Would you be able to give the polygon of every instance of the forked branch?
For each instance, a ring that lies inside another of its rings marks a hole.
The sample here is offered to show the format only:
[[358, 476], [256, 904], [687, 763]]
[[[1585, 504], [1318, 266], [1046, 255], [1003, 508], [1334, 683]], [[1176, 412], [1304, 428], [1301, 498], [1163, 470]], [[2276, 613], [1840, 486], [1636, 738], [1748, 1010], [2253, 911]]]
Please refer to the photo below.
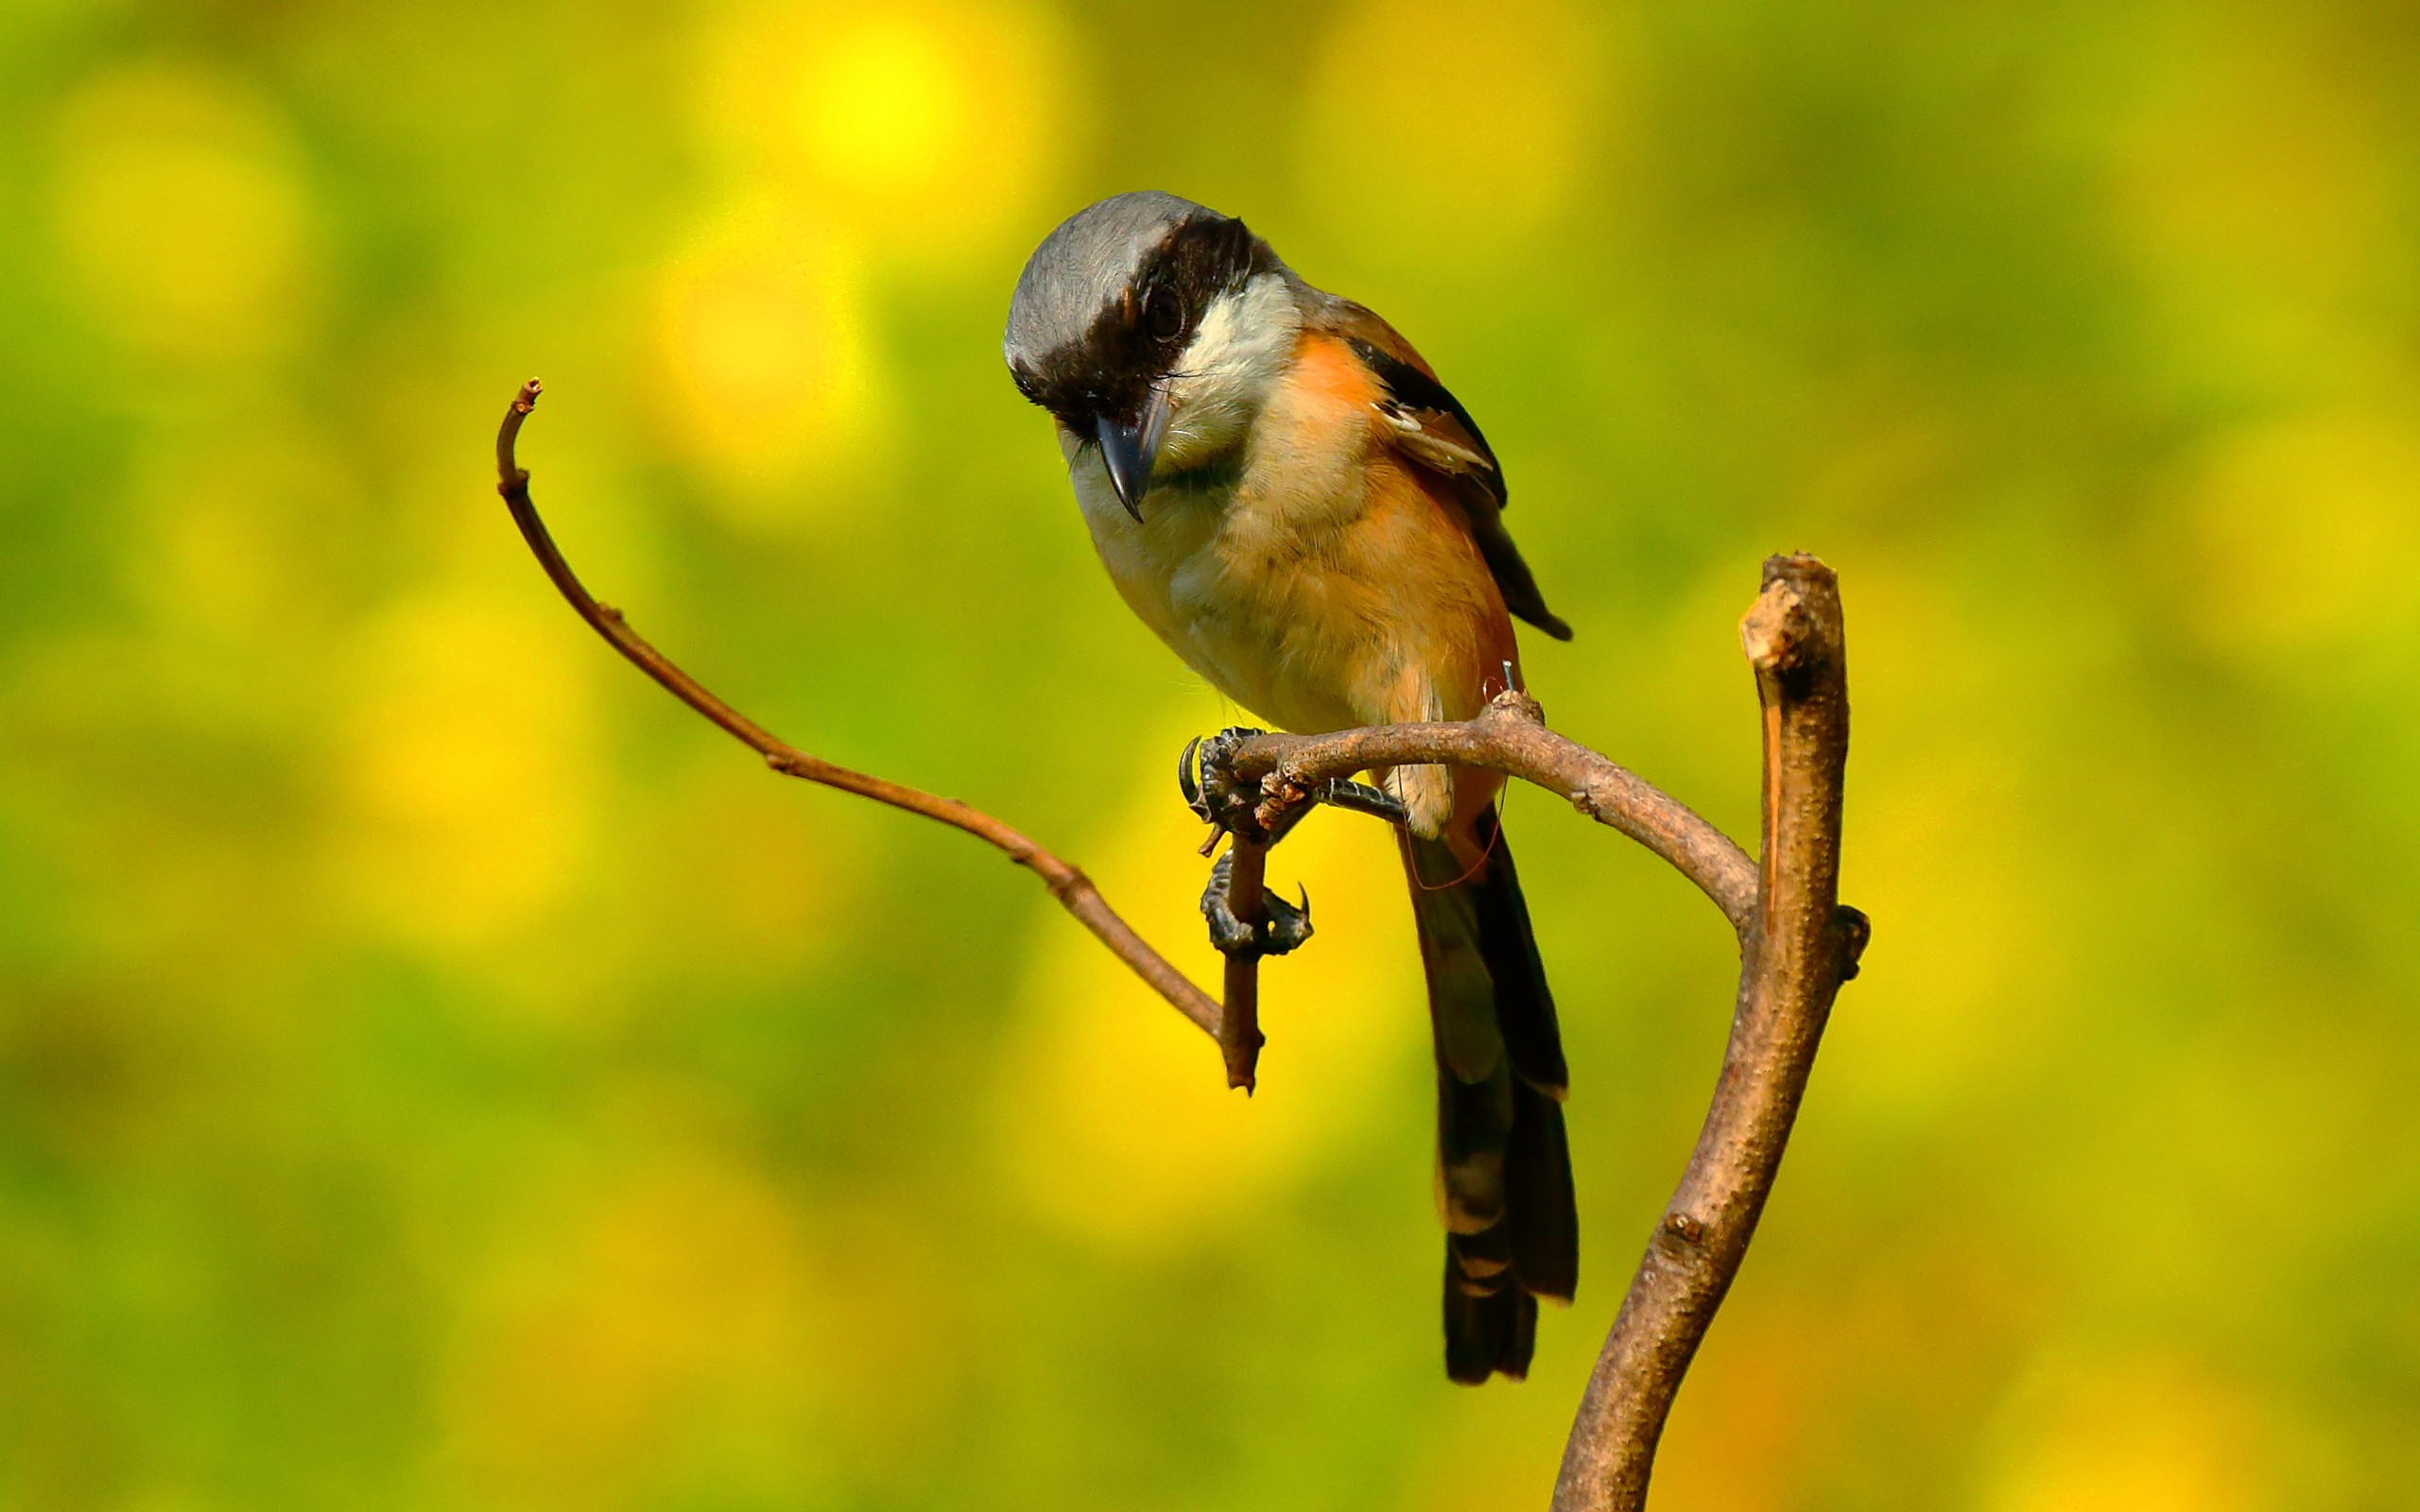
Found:
[[[1534, 701], [1509, 691], [1470, 721], [1374, 727], [1315, 736], [1267, 734], [1243, 741], [1223, 758], [1240, 792], [1227, 896], [1231, 911], [1247, 924], [1256, 920], [1268, 836], [1326, 783], [1374, 767], [1437, 764], [1486, 768], [1542, 786], [1658, 854], [1715, 902], [1740, 939], [1741, 968], [1730, 1042], [1702, 1134], [1604, 1343], [1568, 1440], [1554, 1500], [1555, 1512], [1635, 1512], [1644, 1505], [1656, 1446], [1674, 1396], [1744, 1257], [1781, 1161], [1829, 1009], [1841, 983], [1854, 975], [1869, 932], [1863, 916], [1836, 902], [1841, 797], [1848, 736], [1844, 633], [1835, 575], [1811, 556], [1768, 559], [1762, 593], [1740, 627], [1762, 703], [1764, 783], [1761, 863], [1692, 811], [1616, 764], [1547, 729]], [[1231, 1085], [1251, 1087], [1258, 1046], [1256, 954], [1229, 955], [1222, 1007], [1137, 936], [1080, 871], [983, 811], [825, 762], [775, 738], [682, 671], [582, 587], [538, 517], [513, 447], [541, 389], [534, 380], [516, 396], [497, 438], [498, 488], [530, 548], [566, 601], [618, 652], [690, 707], [758, 752], [774, 770], [873, 799], [976, 834], [1040, 876], [1061, 902], [1147, 983], [1219, 1043]]]

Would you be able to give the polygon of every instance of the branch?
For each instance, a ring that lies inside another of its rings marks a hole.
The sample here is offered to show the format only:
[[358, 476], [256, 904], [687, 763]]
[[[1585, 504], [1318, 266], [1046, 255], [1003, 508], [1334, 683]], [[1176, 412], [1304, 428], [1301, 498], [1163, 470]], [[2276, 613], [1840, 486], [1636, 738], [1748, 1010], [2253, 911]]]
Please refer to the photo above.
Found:
[[1870, 931], [1863, 915], [1836, 903], [1841, 799], [1848, 735], [1844, 633], [1835, 575], [1811, 556], [1768, 559], [1762, 594], [1741, 623], [1742, 644], [1757, 677], [1764, 730], [1763, 844], [1752, 928], [1743, 933], [1743, 960], [1733, 1029], [1711, 1107], [1685, 1172], [1648, 1247], [1588, 1383], [1565, 1451], [1553, 1503], [1556, 1512], [1635, 1512], [1644, 1505], [1655, 1448], [1674, 1396], [1745, 1255], [1781, 1160], [1839, 984], [1854, 974]]
[[1214, 1037], [1220, 1035], [1222, 1008], [1149, 945], [1111, 908], [1086, 875], [1003, 822], [958, 799], [942, 798], [830, 763], [794, 747], [754, 723], [698, 682], [630, 627], [619, 610], [598, 602], [574, 574], [542, 521], [528, 492], [529, 474], [516, 464], [515, 446], [520, 429], [539, 398], [542, 386], [534, 379], [523, 386], [504, 418], [497, 438], [498, 490], [529, 548], [565, 600], [615, 650], [685, 704], [754, 750], [777, 772], [856, 794], [958, 828], [997, 848], [1039, 877], [1058, 901], [1134, 972], [1194, 1023]]
[[1674, 867], [1709, 897], [1743, 936], [1754, 922], [1757, 889], [1756, 865], [1727, 836], [1685, 805], [1605, 757], [1545, 728], [1538, 704], [1520, 692], [1506, 692], [1471, 721], [1390, 725], [1313, 736], [1276, 734], [1258, 736], [1238, 748], [1235, 760], [1236, 776], [1263, 782], [1262, 823], [1321, 782], [1374, 767], [1436, 764], [1489, 768], [1563, 796], [1584, 815], [1625, 833]]

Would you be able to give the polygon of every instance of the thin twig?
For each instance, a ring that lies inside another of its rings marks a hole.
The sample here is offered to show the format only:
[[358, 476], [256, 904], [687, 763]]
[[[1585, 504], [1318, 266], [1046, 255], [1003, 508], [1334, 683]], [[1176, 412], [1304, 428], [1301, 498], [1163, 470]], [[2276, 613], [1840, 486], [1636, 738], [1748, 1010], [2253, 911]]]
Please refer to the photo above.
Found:
[[1756, 677], [1764, 717], [1763, 845], [1753, 929], [1747, 932], [1733, 1030], [1709, 1111], [1685, 1172], [1651, 1239], [1590, 1379], [1565, 1451], [1553, 1503], [1556, 1512], [1634, 1512], [1644, 1506], [1655, 1449], [1674, 1396], [1742, 1261], [1775, 1177], [1836, 991], [1855, 971], [1869, 932], [1863, 916], [1837, 903], [1840, 831], [1848, 727], [1843, 623], [1834, 573], [1812, 557], [1770, 558], [1762, 594], [1742, 622], [1742, 642]]
[[1438, 763], [1490, 769], [1528, 782], [1565, 798], [1582, 813], [1634, 838], [1672, 866], [1708, 896], [1743, 936], [1755, 921], [1757, 866], [1737, 845], [1687, 807], [1611, 760], [1544, 727], [1537, 704], [1525, 694], [1507, 691], [1471, 721], [1388, 725], [1319, 735], [1268, 734], [1238, 747], [1234, 758], [1237, 777], [1263, 781], [1263, 823], [1322, 782], [1374, 767]]
[[1223, 1009], [1148, 944], [1111, 908], [1086, 875], [996, 818], [957, 799], [942, 798], [826, 762], [781, 741], [713, 694], [631, 629], [619, 611], [597, 601], [581, 584], [551, 538], [529, 496], [527, 472], [515, 460], [516, 437], [542, 392], [535, 379], [523, 386], [504, 418], [497, 438], [498, 489], [530, 549], [566, 602], [615, 650], [682, 701], [753, 749], [777, 772], [850, 792], [950, 825], [990, 843], [1039, 877], [1062, 904], [1133, 971], [1195, 1024], [1215, 1038], [1220, 1033]]

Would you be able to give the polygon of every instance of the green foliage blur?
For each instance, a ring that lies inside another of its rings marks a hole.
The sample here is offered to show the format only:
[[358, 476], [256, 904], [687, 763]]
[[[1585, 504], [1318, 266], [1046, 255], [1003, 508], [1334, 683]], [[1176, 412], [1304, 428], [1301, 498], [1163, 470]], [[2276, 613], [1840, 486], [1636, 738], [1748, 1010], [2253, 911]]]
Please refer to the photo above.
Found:
[[1814, 7], [1727, 0], [1141, 4], [0, 0], [0, 1507], [43, 1512], [257, 1509], [1489, 1509], [1542, 1506], [1580, 1383], [1702, 1114], [1727, 1024], [1732, 952], [1717, 916], [1670, 872], [1531, 791], [1509, 814], [1565, 1021], [1585, 1243], [1579, 1305], [1547, 1316], [1530, 1382], [1456, 1390], [1441, 1373], [1426, 1034], [1406, 913], [1384, 834], [1348, 815], [1316, 819], [1275, 861], [1317, 903], [1321, 938], [1267, 972], [1271, 1040], [1254, 1102], [1219, 1091], [1213, 1052], [994, 853], [938, 827], [778, 779], [609, 656], [552, 597], [493, 496], [489, 438], [521, 378], [550, 385], [523, 451], [560, 538], [602, 595], [736, 703], [818, 753], [980, 802], [1090, 868], [1131, 918], [1205, 980], [1195, 827], [1169, 780], [1180, 741], [1234, 718], [1123, 610], [1091, 556], [1047, 429], [999, 370], [998, 328], [1022, 257], [1059, 217], [1109, 191], [1165, 186], [1247, 217], [1307, 277], [1379, 308], [1432, 357], [1506, 459], [1515, 531], [1577, 643], [1530, 644], [1530, 678], [1555, 722], [1753, 836], [1757, 732], [1734, 627], [1770, 550], [1816, 550], [1843, 575], [1857, 713], [1844, 890], [1877, 924], [1864, 976], [1845, 991], [1761, 1240], [1677, 1407], [1658, 1508], [2207, 1512], [2420, 1505], [2420, 11], [2400, 0]]

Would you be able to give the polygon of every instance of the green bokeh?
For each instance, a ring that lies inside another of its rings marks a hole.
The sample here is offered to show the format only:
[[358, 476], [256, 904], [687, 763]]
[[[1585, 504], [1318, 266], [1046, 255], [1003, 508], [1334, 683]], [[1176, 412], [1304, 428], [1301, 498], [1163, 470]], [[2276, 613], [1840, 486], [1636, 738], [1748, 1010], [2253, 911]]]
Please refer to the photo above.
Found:
[[1196, 1113], [1057, 1065], [1089, 949], [1043, 891], [959, 835], [772, 778], [588, 640], [530, 565], [489, 490], [488, 435], [520, 378], [551, 386], [524, 451], [561, 538], [604, 595], [738, 703], [818, 752], [980, 802], [1100, 873], [1197, 974], [1212, 964], [1181, 911], [1199, 862], [1155, 842], [1176, 733], [1227, 717], [1121, 608], [1091, 557], [1046, 428], [998, 370], [998, 322], [1024, 250], [1098, 194], [1161, 185], [1250, 218], [1305, 276], [1387, 313], [1482, 420], [1513, 481], [1512, 524], [1577, 643], [1530, 645], [1530, 678], [1555, 720], [1746, 834], [1755, 822], [1754, 697], [1733, 631], [1768, 551], [1812, 549], [1842, 574], [1857, 713], [1844, 891], [1877, 921], [1866, 975], [1845, 992], [1759, 1244], [1678, 1405], [1659, 1508], [2402, 1508], [2420, 1503], [2420, 19], [2408, 5], [1524, 5], [729, 7], [0, 0], [0, 1506], [31, 1510], [1539, 1507], [1597, 1339], [1701, 1117], [1726, 1024], [1727, 940], [1679, 879], [1533, 794], [1511, 812], [1571, 1050], [1585, 1269], [1579, 1306], [1547, 1317], [1530, 1383], [1459, 1391], [1439, 1370], [1418, 999], [1357, 966], [1271, 966], [1377, 994], [1322, 1061], [1275, 1020], [1268, 1143], [1238, 1177], [1181, 1150]]

